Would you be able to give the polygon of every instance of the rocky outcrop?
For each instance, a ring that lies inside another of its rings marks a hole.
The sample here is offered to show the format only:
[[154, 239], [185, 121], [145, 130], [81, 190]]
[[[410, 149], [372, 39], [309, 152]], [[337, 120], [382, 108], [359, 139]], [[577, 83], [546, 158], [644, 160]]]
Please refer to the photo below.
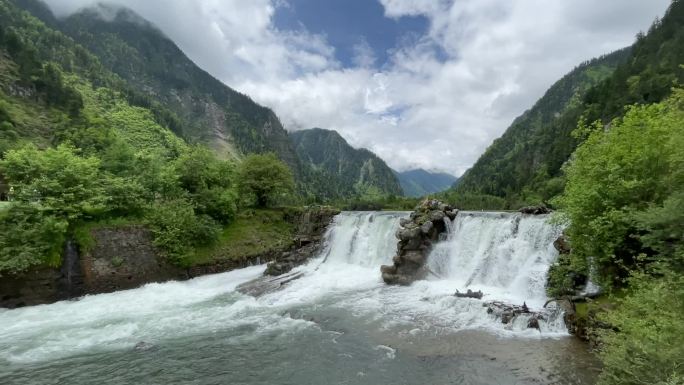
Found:
[[519, 209], [519, 212], [523, 214], [536, 215], [548, 214], [552, 212], [553, 211], [544, 205], [538, 205], [536, 206], [530, 206]]
[[566, 235], [565, 233], [562, 233], [553, 243], [554, 248], [562, 255], [569, 255], [571, 251], [571, 248], [569, 239]]
[[327, 207], [324, 207], [313, 210], [305, 210], [295, 221], [296, 224], [294, 244], [290, 249], [273, 256], [267, 266], [265, 275], [276, 276], [283, 274], [304, 263], [310, 258], [316, 255], [320, 249], [325, 231], [336, 215], [339, 214], [339, 210]]
[[402, 219], [400, 223], [401, 228], [395, 234], [398, 239], [397, 254], [393, 259], [393, 265], [385, 265], [381, 266], [382, 279], [388, 284], [408, 285], [415, 280], [424, 278], [428, 271], [424, 265], [434, 242], [438, 241], [441, 235], [447, 231], [447, 225], [444, 219], [453, 220], [459, 211], [446, 204], [435, 200], [424, 200], [411, 214], [409, 219]]

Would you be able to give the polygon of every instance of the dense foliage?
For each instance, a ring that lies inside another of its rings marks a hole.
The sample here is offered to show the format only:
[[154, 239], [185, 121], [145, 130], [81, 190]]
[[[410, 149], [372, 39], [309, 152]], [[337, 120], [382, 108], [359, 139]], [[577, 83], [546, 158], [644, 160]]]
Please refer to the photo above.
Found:
[[602, 384], [680, 383], [684, 377], [681, 317], [684, 311], [684, 197], [684, 92], [680, 88], [666, 101], [651, 105], [630, 107], [624, 118], [614, 120], [607, 130], [600, 122], [587, 126], [582, 124], [575, 133], [579, 136], [586, 136], [586, 140], [580, 145], [566, 169], [568, 181], [564, 193], [555, 201], [569, 221], [568, 233], [573, 250], [551, 269], [550, 285], [554, 294], [570, 294], [577, 290], [576, 281], [567, 277], [592, 275], [608, 293], [618, 291], [627, 295], [618, 300], [617, 309], [602, 314], [600, 318], [611, 327], [600, 332], [604, 347], [601, 354], [605, 367], [601, 380]]
[[291, 171], [281, 162], [277, 158], [274, 154], [264, 154], [262, 155], [251, 155], [245, 158], [239, 166], [238, 175], [238, 188], [244, 200], [255, 202], [257, 207], [265, 207], [270, 204], [274, 203], [286, 198], [288, 194], [292, 193], [294, 188], [294, 182]]
[[577, 150], [566, 171], [568, 181], [565, 191], [555, 202], [571, 222], [567, 232], [572, 240], [572, 255], [575, 268], [586, 265], [590, 257], [597, 268], [597, 277], [608, 287], [619, 284], [635, 266], [651, 263], [665, 256], [675, 269], [684, 267], [675, 263], [678, 257], [684, 256], [681, 244], [684, 219], [682, 202], [684, 183], [681, 166], [684, 162], [684, 149], [681, 145], [684, 135], [684, 92], [679, 90], [665, 102], [652, 105], [631, 107], [624, 118], [615, 120], [608, 131], [604, 131], [602, 123], [578, 128], [578, 135], [589, 131], [587, 139]]
[[211, 243], [218, 237], [221, 227], [230, 223], [237, 211], [238, 195], [235, 162], [220, 159], [211, 151], [201, 146], [192, 146], [171, 131], [170, 115], [154, 103], [131, 103], [135, 98], [122, 80], [101, 66], [96, 58], [68, 38], [13, 6], [11, 2], [1, 1], [0, 18], [3, 27], [0, 31], [0, 175], [10, 187], [12, 202], [0, 212], [0, 274], [17, 274], [33, 267], [60, 264], [63, 241], [91, 223], [125, 221], [149, 224], [156, 244], [175, 264], [186, 264], [194, 249]]

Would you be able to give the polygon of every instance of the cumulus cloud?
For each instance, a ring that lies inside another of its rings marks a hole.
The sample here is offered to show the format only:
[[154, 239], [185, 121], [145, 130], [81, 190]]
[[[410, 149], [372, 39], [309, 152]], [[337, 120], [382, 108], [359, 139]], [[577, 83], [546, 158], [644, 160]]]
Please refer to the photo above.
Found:
[[[445, 170], [459, 175], [467, 169], [496, 137], [500, 136], [513, 119], [534, 103], [552, 83], [581, 62], [629, 45], [638, 31], [647, 29], [654, 18], [663, 14], [669, 0], [583, 0], [571, 1], [523, 0], [512, 2], [495, 0], [381, 0], [386, 17], [422, 16], [429, 19], [430, 27], [424, 36], [407, 37], [392, 51], [387, 63], [377, 63], [376, 56], [366, 41], [360, 41], [354, 48], [354, 66], [346, 69], [334, 58], [335, 50], [322, 35], [310, 34], [304, 27], [294, 32], [275, 29], [273, 17], [278, 7], [289, 6], [285, 0], [148, 0], [112, 0], [116, 4], [129, 7], [154, 23], [180, 46], [189, 57], [219, 79], [275, 110], [289, 130], [316, 127], [335, 129], [354, 145], [370, 148], [398, 170], [416, 167]], [[66, 15], [84, 6], [95, 4], [96, 0], [47, 0], [59, 15]]]

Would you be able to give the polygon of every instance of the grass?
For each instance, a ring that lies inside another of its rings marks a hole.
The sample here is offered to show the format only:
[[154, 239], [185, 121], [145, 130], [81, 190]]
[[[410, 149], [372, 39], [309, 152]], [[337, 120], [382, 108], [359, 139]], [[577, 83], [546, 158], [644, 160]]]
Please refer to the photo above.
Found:
[[243, 212], [230, 224], [224, 228], [217, 242], [212, 245], [197, 249], [190, 262], [193, 265], [198, 265], [227, 260], [239, 260], [263, 254], [272, 251], [284, 251], [292, 245], [294, 232], [293, 225], [286, 220], [286, 211], [275, 209], [254, 209]]
[[3, 211], [9, 209], [11, 203], [9, 202], [4, 201], [0, 201], [0, 211]]

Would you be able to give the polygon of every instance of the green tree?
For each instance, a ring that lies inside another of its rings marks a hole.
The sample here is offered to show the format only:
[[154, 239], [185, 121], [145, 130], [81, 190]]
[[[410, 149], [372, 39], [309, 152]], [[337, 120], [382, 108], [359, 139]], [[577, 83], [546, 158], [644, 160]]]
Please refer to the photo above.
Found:
[[99, 215], [106, 210], [106, 198], [99, 174], [100, 160], [94, 157], [81, 157], [77, 154], [77, 150], [67, 145], [61, 145], [56, 148], [41, 150], [33, 145], [28, 145], [19, 149], [8, 151], [0, 162], [0, 171], [14, 189], [14, 199], [19, 202], [39, 205], [43, 213], [71, 221], [82, 217]]
[[257, 154], [247, 156], [239, 166], [238, 171], [238, 188], [242, 199], [254, 201], [258, 207], [265, 207], [292, 192], [294, 188], [294, 181], [291, 170], [273, 154]]
[[684, 94], [680, 89], [668, 102], [647, 106], [631, 107], [623, 119], [615, 120], [607, 130], [599, 122], [590, 127], [580, 127], [579, 132], [591, 132], [586, 140], [575, 152], [574, 159], [566, 169], [567, 183], [565, 191], [556, 202], [564, 211], [571, 223], [568, 232], [572, 240], [573, 258], [578, 259], [577, 264], [581, 265], [588, 257], [594, 257], [606, 284], [611, 285], [616, 278], [626, 278], [629, 269], [637, 263], [636, 256], [642, 253], [652, 257], [654, 252], [643, 247], [643, 237], [653, 237], [653, 233], [646, 231], [648, 226], [641, 218], [650, 210], [656, 210], [673, 194], [683, 189], [682, 184], [674, 183], [673, 172], [678, 169], [675, 160], [684, 158], [684, 150], [673, 142], [684, 135], [684, 115], [681, 108]]

